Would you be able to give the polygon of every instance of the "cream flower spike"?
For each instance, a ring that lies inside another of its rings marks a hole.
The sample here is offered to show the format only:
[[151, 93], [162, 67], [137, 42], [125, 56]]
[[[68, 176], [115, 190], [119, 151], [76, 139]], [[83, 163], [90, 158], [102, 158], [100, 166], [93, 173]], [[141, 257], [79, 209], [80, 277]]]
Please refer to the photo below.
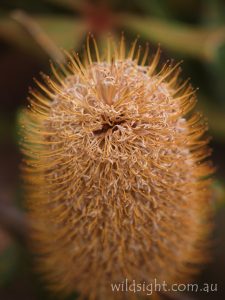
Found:
[[65, 52], [69, 63], [64, 66], [52, 67], [52, 76], [43, 75], [46, 85], [37, 81], [38, 89], [30, 91], [30, 106], [25, 112], [21, 121], [23, 138], [21, 147], [24, 154], [23, 176], [25, 183], [27, 206], [33, 225], [31, 236], [32, 249], [36, 255], [36, 267], [43, 275], [50, 289], [57, 293], [66, 295], [76, 291], [85, 299], [137, 299], [140, 295], [145, 296], [145, 292], [136, 294], [112, 291], [111, 284], [125, 281], [140, 283], [145, 282], [152, 283], [156, 278], [159, 283], [165, 281], [169, 284], [188, 281], [197, 271], [206, 258], [208, 235], [211, 227], [210, 178], [213, 169], [209, 160], [210, 150], [207, 145], [209, 140], [206, 134], [207, 126], [201, 114], [192, 111], [196, 102], [195, 92], [188, 82], [181, 82], [179, 64], [173, 65], [170, 61], [160, 67], [160, 49], [147, 64], [149, 46], [142, 55], [136, 40], [127, 54], [123, 34], [118, 46], [110, 36], [107, 41], [107, 50], [104, 56], [100, 54], [95, 39], [88, 35], [86, 52], [82, 61], [76, 53]]

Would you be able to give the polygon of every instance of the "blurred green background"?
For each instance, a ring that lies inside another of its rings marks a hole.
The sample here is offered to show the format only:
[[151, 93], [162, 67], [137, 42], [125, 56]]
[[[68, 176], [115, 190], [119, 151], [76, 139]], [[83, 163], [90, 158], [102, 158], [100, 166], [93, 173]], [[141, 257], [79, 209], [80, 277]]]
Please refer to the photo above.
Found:
[[[159, 42], [163, 51], [162, 61], [171, 58], [185, 61], [182, 65], [184, 79], [190, 76], [194, 87], [199, 87], [198, 96], [198, 107], [207, 116], [212, 137], [213, 160], [217, 170], [213, 186], [214, 193], [213, 198], [216, 213], [212, 247], [212, 259], [197, 278], [196, 282], [218, 283], [218, 292], [206, 293], [196, 293], [189, 296], [195, 299], [225, 299], [225, 164], [225, 1], [219, 0], [123, 0], [94, 1], [58, 0], [0, 0], [0, 160], [0, 300], [7, 300], [21, 299], [25, 300], [60, 299], [60, 297], [49, 295], [40, 279], [32, 270], [32, 258], [26, 246], [27, 225], [23, 213], [22, 195], [20, 186], [19, 167], [21, 158], [18, 145], [18, 128], [17, 121], [22, 107], [27, 104], [26, 97], [28, 93], [28, 87], [33, 85], [33, 77], [39, 78], [39, 71], [49, 71], [49, 59], [60, 62], [64, 59], [59, 48], [72, 49], [82, 51], [87, 32], [91, 31], [96, 37], [101, 47], [107, 33], [112, 32], [119, 35], [124, 30], [128, 46], [138, 34], [140, 44], [144, 45], [146, 41], [150, 42], [150, 48], [153, 54]], [[177, 299], [182, 299], [183, 295], [176, 295]], [[70, 299], [76, 299], [76, 295], [72, 295]]]

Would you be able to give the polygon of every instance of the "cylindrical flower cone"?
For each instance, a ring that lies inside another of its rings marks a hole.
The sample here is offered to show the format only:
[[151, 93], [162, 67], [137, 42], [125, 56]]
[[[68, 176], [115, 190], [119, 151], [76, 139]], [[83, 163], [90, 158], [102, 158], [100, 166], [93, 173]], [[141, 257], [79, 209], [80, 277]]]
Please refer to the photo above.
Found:
[[29, 215], [32, 221], [31, 245], [36, 256], [36, 264], [39, 271], [43, 274], [50, 289], [57, 293], [69, 294], [75, 291], [85, 298], [92, 299], [128, 299], [147, 294], [143, 291], [137, 294], [112, 291], [112, 284], [126, 281], [139, 283], [164, 282], [168, 284], [188, 281], [198, 270], [207, 257], [207, 241], [211, 226], [210, 222], [211, 214], [210, 175], [213, 169], [208, 158], [210, 151], [207, 145], [209, 140], [206, 134], [207, 126], [201, 114], [192, 111], [196, 102], [195, 91], [187, 81], [181, 83], [179, 64], [173, 65], [169, 62], [159, 68], [160, 50], [148, 61], [148, 45], [143, 55], [140, 48], [136, 47], [136, 40], [127, 54], [123, 36], [119, 45], [115, 45], [110, 37], [105, 55], [100, 55], [95, 40], [92, 41], [95, 54], [91, 55], [88, 36], [85, 60], [81, 61], [76, 53], [66, 53], [69, 61], [68, 65], [56, 68], [52, 65], [52, 76], [44, 76], [46, 84], [37, 82], [38, 90], [31, 90], [30, 106], [25, 112], [21, 121], [23, 134], [22, 149], [25, 159], [23, 171]]

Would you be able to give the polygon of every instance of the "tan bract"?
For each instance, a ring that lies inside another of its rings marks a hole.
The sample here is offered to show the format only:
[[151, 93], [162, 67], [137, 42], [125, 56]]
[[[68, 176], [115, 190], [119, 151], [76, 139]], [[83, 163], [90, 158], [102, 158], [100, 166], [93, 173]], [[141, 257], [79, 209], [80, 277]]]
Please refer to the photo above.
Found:
[[155, 278], [160, 282], [165, 281], [170, 283], [188, 280], [198, 269], [200, 264], [205, 260], [205, 244], [209, 230], [209, 218], [211, 214], [209, 181], [208, 176], [213, 171], [207, 158], [210, 152], [207, 146], [209, 139], [205, 136], [206, 124], [200, 113], [191, 113], [196, 101], [195, 92], [187, 82], [181, 83], [179, 79], [180, 68], [168, 62], [159, 70], [158, 65], [160, 54], [159, 49], [147, 66], [148, 46], [141, 60], [139, 47], [136, 51], [135, 44], [126, 55], [123, 36], [118, 47], [109, 37], [107, 52], [101, 59], [94, 39], [95, 59], [92, 58], [88, 40], [86, 59], [82, 64], [76, 53], [66, 53], [70, 63], [59, 70], [52, 66], [52, 78], [45, 76], [47, 84], [37, 83], [43, 92], [31, 90], [30, 106], [26, 111], [21, 122], [23, 134], [22, 148], [25, 158], [23, 173], [26, 184], [27, 207], [34, 226], [32, 233], [32, 247], [37, 256], [37, 266], [46, 278], [49, 287], [54, 291], [66, 294], [76, 291], [82, 296], [92, 299], [129, 299], [137, 296], [125, 293], [112, 293], [110, 284], [124, 281], [126, 277], [131, 281], [151, 283]]

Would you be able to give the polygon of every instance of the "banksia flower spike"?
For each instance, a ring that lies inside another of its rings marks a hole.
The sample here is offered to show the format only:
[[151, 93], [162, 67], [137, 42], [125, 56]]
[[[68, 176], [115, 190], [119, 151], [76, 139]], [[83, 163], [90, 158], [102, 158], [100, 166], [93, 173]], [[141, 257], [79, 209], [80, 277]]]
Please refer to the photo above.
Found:
[[67, 66], [56, 67], [52, 66], [52, 77], [43, 75], [46, 85], [37, 81], [38, 90], [31, 90], [30, 106], [24, 113], [21, 126], [23, 134], [22, 149], [25, 159], [23, 167], [28, 210], [33, 223], [32, 238], [32, 247], [37, 256], [37, 265], [53, 291], [68, 294], [76, 290], [83, 298], [94, 299], [131, 299], [129, 293], [113, 293], [110, 284], [122, 281], [126, 278], [140, 283], [144, 281], [150, 283], [155, 279], [159, 282], [184, 282], [190, 279], [205, 259], [205, 250], [210, 224], [210, 182], [209, 175], [213, 172], [208, 158], [210, 151], [207, 145], [209, 140], [206, 134], [207, 126], [201, 114], [192, 111], [196, 102], [195, 91], [187, 81], [181, 83], [179, 64], [166, 63], [161, 69], [158, 65], [160, 58], [159, 49], [148, 64], [148, 45], [143, 55], [135, 42], [127, 54], [123, 35], [118, 47], [109, 36], [106, 54], [101, 56], [94, 39], [87, 38], [87, 49], [82, 62], [76, 53], [66, 53], [69, 62]]

